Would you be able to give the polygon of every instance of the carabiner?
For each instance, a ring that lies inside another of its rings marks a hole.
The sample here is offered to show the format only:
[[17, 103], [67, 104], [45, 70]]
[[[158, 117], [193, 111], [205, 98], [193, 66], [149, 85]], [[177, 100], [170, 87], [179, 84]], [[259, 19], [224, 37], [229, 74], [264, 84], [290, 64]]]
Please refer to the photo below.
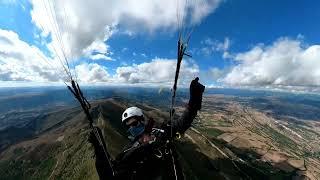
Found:
[[162, 158], [163, 154], [162, 153], [158, 148], [157, 151], [159, 154], [155, 153], [154, 155], [158, 158], [160, 158], [158, 159]]
[[181, 134], [178, 132], [176, 132], [176, 139], [181, 139]]

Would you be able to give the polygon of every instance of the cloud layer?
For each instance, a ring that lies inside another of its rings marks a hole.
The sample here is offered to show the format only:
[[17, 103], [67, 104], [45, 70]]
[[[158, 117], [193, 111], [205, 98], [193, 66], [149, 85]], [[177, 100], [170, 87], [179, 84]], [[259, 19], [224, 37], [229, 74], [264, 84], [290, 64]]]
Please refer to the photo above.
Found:
[[254, 47], [248, 51], [236, 54], [234, 59], [237, 63], [225, 77], [220, 80], [227, 84], [235, 86], [276, 86], [280, 87], [289, 86], [320, 86], [320, 45], [304, 45], [299, 38], [295, 40], [287, 38], [280, 38], [271, 45], [267, 46], [261, 44]]
[[[304, 91], [313, 89], [318, 90], [320, 85], [320, 45], [306, 45], [299, 39], [280, 38], [271, 45], [267, 45], [259, 44], [247, 51], [231, 55], [237, 65], [223, 70], [215, 68], [209, 68], [208, 73], [211, 79], [219, 81], [225, 85], [247, 87], [247, 86], [286, 89], [295, 89]], [[0, 81], [21, 81], [44, 82], [55, 82], [67, 79], [58, 58], [45, 58], [45, 54], [36, 47], [21, 40], [15, 32], [0, 29]], [[101, 82], [105, 83], [140, 84], [168, 85], [172, 84], [176, 63], [176, 59], [154, 58], [145, 63], [128, 65], [123, 65], [117, 68], [114, 75], [110, 75], [107, 68], [96, 63], [84, 63], [77, 65], [74, 69], [80, 82], [87, 83], [96, 83]], [[191, 60], [184, 60], [181, 67], [180, 84], [187, 85], [191, 79], [200, 74], [200, 70], [197, 64]], [[228, 47], [221, 44], [220, 48]]]
[[[66, 75], [61, 64], [58, 59], [45, 58], [45, 55], [36, 47], [28, 44], [20, 39], [18, 35], [14, 32], [0, 29], [0, 81], [21, 81], [44, 82], [51, 82], [66, 81]], [[144, 63], [122, 66], [117, 68], [115, 75], [110, 75], [106, 67], [103, 66], [96, 63], [83, 63], [75, 66], [74, 71], [79, 81], [83, 83], [108, 83], [139, 84], [141, 83], [157, 85], [167, 85], [172, 83], [175, 71], [176, 63], [176, 59], [166, 59], [156, 58]], [[181, 79], [180, 84], [184, 84], [189, 83], [190, 80], [199, 74], [199, 67], [192, 61], [184, 60], [181, 66]]]

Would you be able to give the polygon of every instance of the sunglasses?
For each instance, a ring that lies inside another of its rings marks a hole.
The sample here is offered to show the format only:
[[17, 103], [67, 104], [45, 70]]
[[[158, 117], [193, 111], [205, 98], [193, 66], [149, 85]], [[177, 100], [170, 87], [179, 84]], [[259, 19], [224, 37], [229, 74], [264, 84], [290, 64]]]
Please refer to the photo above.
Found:
[[139, 123], [139, 121], [135, 121], [127, 125], [129, 127], [134, 127], [138, 125]]

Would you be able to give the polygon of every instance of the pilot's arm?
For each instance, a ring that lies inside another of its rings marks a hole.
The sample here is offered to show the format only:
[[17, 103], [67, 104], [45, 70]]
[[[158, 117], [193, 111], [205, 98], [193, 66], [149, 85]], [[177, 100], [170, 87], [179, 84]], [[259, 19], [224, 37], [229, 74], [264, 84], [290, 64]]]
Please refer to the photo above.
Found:
[[197, 115], [197, 111], [201, 109], [202, 97], [202, 95], [205, 89], [205, 86], [204, 86], [198, 82], [199, 78], [196, 78], [191, 82], [190, 87], [190, 97], [189, 102], [186, 107], [180, 118], [173, 120], [172, 125], [173, 131], [174, 133], [178, 132], [181, 134], [183, 134], [189, 127], [190, 129], [191, 124], [196, 116]]

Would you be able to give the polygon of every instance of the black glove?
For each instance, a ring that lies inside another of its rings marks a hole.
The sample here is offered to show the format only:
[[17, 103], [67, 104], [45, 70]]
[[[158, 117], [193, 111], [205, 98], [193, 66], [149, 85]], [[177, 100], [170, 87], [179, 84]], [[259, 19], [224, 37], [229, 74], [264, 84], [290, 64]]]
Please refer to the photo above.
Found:
[[201, 109], [202, 100], [202, 96], [205, 89], [205, 86], [198, 82], [199, 80], [199, 78], [197, 76], [190, 84], [190, 96], [189, 105], [192, 109], [199, 110]]
[[[113, 171], [112, 167], [110, 154], [109, 154], [107, 150], [106, 145], [103, 139], [102, 140], [102, 144], [101, 146], [95, 134], [92, 129], [92, 131], [90, 133], [88, 140], [93, 146], [95, 151], [96, 158], [96, 162], [95, 163], [97, 172], [101, 180], [102, 179], [114, 179]], [[102, 132], [99, 127], [94, 127], [96, 132], [99, 134], [100, 138], [103, 138]], [[104, 150], [105, 148], [106, 152]]]

